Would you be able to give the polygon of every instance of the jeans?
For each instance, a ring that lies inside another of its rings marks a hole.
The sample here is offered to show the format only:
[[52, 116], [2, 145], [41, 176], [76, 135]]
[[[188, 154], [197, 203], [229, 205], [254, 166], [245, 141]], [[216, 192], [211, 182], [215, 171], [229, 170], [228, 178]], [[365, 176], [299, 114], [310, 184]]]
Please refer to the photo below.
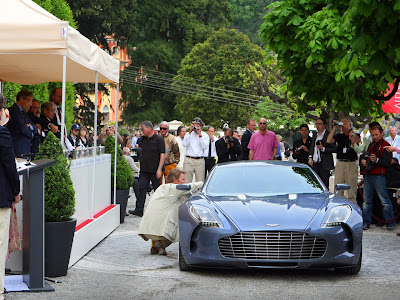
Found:
[[150, 181], [152, 182], [153, 188], [155, 191], [160, 185], [160, 180], [156, 178], [156, 173], [140, 172], [139, 177], [139, 194], [136, 202], [136, 206], [135, 210], [142, 212], [143, 212], [145, 202], [146, 198], [146, 194], [148, 190]]
[[[363, 221], [364, 225], [370, 226], [372, 219], [372, 203], [374, 195], [374, 190], [376, 191], [381, 202], [382, 206], [382, 212], [385, 220], [390, 220], [394, 218], [394, 214], [392, 204], [389, 198], [388, 194], [386, 178], [384, 175], [364, 175], [364, 193], [363, 216]], [[387, 224], [387, 226], [395, 226], [395, 220]]]

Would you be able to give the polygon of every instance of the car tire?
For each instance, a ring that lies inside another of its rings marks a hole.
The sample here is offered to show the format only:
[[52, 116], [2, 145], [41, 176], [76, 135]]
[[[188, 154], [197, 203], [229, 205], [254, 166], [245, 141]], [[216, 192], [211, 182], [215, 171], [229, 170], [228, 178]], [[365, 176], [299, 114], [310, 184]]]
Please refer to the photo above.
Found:
[[349, 275], [354, 275], [358, 274], [361, 268], [362, 262], [362, 249], [357, 264], [349, 267], [335, 269], [342, 274]]
[[182, 252], [180, 244], [179, 243], [178, 259], [179, 263], [179, 267], [180, 271], [190, 271], [191, 268], [186, 263], [184, 259], [184, 255], [183, 257]]

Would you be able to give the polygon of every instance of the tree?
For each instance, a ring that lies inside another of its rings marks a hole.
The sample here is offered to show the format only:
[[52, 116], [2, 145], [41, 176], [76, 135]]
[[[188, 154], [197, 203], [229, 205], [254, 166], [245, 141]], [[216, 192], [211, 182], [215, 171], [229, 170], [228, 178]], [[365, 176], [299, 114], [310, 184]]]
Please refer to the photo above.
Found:
[[[90, 100], [89, 95], [95, 94], [94, 84], [75, 84], [76, 93], [81, 97], [82, 102], [78, 106], [74, 106], [74, 122], [82, 125], [86, 127], [90, 130], [94, 129], [94, 119], [95, 103]], [[100, 129], [100, 125], [104, 119], [104, 114], [98, 110], [97, 117], [98, 130]], [[104, 84], [99, 84], [98, 89], [103, 93], [108, 94], [108, 90], [105, 88]]]
[[112, 36], [119, 42], [123, 44], [136, 38], [138, 32], [137, 21], [136, 22], [138, 4], [136, 0], [66, 0], [74, 13], [74, 17], [79, 25], [79, 29], [81, 33], [95, 43], [100, 44], [107, 49], [106, 36]]
[[135, 12], [138, 31], [137, 38], [129, 40], [128, 53], [134, 65], [124, 71], [122, 78], [123, 82], [121, 103], [126, 105], [122, 116], [128, 123], [137, 123], [143, 120], [142, 117], [151, 116], [150, 120], [157, 122], [163, 119], [171, 119], [175, 117], [173, 108], [175, 104], [175, 95], [159, 89], [142, 86], [138, 86], [136, 81], [139, 69], [134, 67], [139, 65], [154, 71], [176, 74], [182, 59], [192, 48], [196, 44], [205, 40], [214, 30], [229, 26], [230, 22], [230, 13], [228, 0], [215, 1], [207, 0], [198, 1], [194, 0], [183, 0], [165, 1], [160, 0], [150, 1], [138, 0], [137, 7]]
[[267, 6], [277, 0], [229, 0], [232, 7], [232, 21], [231, 28], [239, 30], [244, 33], [248, 36], [251, 42], [256, 44], [261, 45], [261, 40], [259, 36], [259, 31], [264, 17], [267, 12]]
[[266, 44], [266, 49], [276, 55], [278, 60], [278, 67], [282, 68], [283, 74], [287, 78], [289, 90], [296, 96], [300, 96], [298, 106], [300, 110], [307, 111], [310, 105], [318, 107], [325, 106], [330, 110], [349, 112], [366, 116], [376, 116], [382, 112], [380, 106], [372, 99], [383, 99], [382, 94], [386, 90], [388, 82], [393, 82], [394, 78], [399, 75], [398, 70], [400, 57], [399, 42], [396, 37], [396, 30], [399, 20], [398, 12], [400, 5], [393, 5], [393, 1], [361, 0], [348, 1], [342, 0], [314, 0], [310, 1], [302, 0], [284, 0], [270, 5], [269, 9], [261, 28], [261, 36]]
[[254, 105], [261, 102], [260, 96], [268, 96], [281, 99], [280, 95], [274, 94], [280, 81], [276, 76], [278, 75], [269, 63], [265, 62], [262, 49], [258, 46], [251, 43], [246, 35], [231, 29], [224, 29], [215, 33], [204, 42], [197, 44], [183, 60], [177, 75], [174, 79], [174, 88], [181, 91], [187, 90], [192, 92], [186, 95], [178, 95], [176, 109], [183, 122], [190, 122], [194, 116], [199, 116], [207, 124], [217, 127], [222, 127], [226, 124], [231, 127], [243, 126], [248, 118], [252, 117], [255, 111]]

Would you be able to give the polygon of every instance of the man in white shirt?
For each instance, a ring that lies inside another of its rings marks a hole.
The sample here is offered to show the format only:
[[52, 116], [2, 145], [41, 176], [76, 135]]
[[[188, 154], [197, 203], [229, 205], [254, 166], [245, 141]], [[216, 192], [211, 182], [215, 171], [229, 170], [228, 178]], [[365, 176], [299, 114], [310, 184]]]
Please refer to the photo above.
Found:
[[186, 147], [186, 155], [184, 163], [184, 170], [186, 174], [186, 179], [188, 183], [192, 183], [194, 173], [196, 177], [196, 181], [202, 181], [205, 177], [205, 165], [203, 157], [204, 156], [204, 152], [209, 146], [209, 139], [208, 135], [201, 131], [204, 124], [200, 118], [197, 117], [193, 119], [188, 132], [186, 134], [183, 141], [183, 146]]
[[[395, 127], [391, 126], [389, 130], [389, 136], [386, 138], [384, 139], [391, 145], [389, 146], [396, 147], [394, 148], [400, 147], [400, 136], [397, 135], [397, 131]], [[400, 160], [400, 154], [396, 153], [398, 152], [393, 152], [393, 157], [398, 158], [396, 159]]]
[[177, 135], [176, 139], [179, 147], [180, 157], [179, 164], [178, 162], [177, 168], [183, 170], [183, 167], [186, 150], [186, 147], [183, 146], [183, 140], [185, 136], [187, 131], [185, 126], [182, 125], [178, 127], [177, 131]]
[[209, 137], [209, 144], [203, 155], [205, 160], [205, 176], [207, 177], [209, 173], [214, 166], [216, 161], [215, 158], [217, 155], [215, 144], [216, 140], [217, 140], [214, 135], [215, 131], [214, 127], [209, 127], [207, 132]]

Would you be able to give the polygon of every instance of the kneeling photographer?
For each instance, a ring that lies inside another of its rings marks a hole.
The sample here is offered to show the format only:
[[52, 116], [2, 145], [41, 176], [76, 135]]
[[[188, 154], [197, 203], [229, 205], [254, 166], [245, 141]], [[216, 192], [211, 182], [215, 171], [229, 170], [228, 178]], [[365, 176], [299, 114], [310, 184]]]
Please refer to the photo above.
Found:
[[218, 159], [218, 163], [221, 163], [231, 161], [237, 161], [240, 156], [241, 152], [241, 148], [240, 144], [238, 140], [232, 136], [234, 131], [230, 128], [228, 128], [224, 130], [224, 136], [215, 143]]
[[368, 151], [360, 156], [360, 165], [362, 174], [364, 174], [364, 193], [363, 216], [363, 229], [365, 230], [369, 229], [372, 219], [372, 204], [375, 190], [382, 204], [382, 211], [385, 221], [393, 220], [386, 224], [389, 231], [394, 229], [396, 224], [394, 218], [393, 207], [388, 195], [386, 175], [388, 166], [390, 167], [392, 154], [384, 149], [389, 143], [383, 139], [383, 128], [376, 122], [374, 122], [369, 125], [372, 141], [368, 147]]

